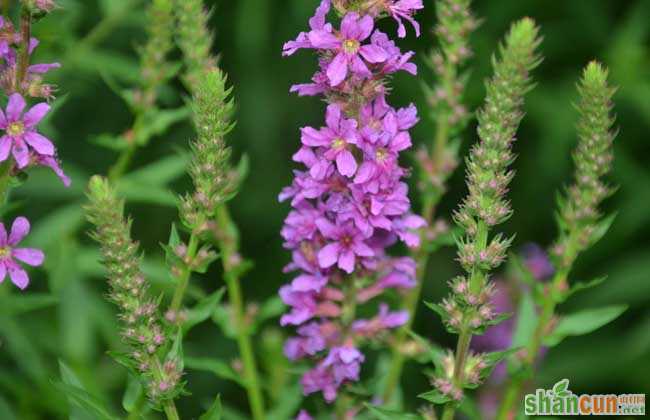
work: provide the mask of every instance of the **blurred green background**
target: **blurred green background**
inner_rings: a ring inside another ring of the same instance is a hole
[[[484,95],[482,80],[489,75],[489,57],[512,20],[529,15],[542,24],[544,62],[536,73],[537,87],[528,97],[527,112],[515,148],[519,155],[511,195],[515,214],[503,229],[517,235],[515,247],[534,241],[546,247],[556,235],[553,214],[555,192],[570,180],[570,152],[576,143],[575,84],[584,65],[595,57],[610,67],[612,82],[620,87],[615,99],[620,133],[616,140],[613,180],[621,189],[606,203],[607,211],[618,211],[618,217],[608,236],[580,259],[572,279],[585,281],[607,273],[605,284],[576,296],[560,310],[594,307],[602,304],[627,303],[631,309],[613,323],[590,335],[568,339],[548,353],[536,379],[544,386],[568,376],[573,392],[610,393],[650,392],[650,141],[650,1],[581,0],[476,1],[475,13],[485,20],[472,39],[475,51],[467,101],[476,109]],[[139,76],[134,46],[143,43],[144,0],[59,0],[62,8],[35,26],[35,33],[41,40],[37,61],[59,60],[64,66],[49,77],[59,88],[60,101],[46,131],[57,143],[65,170],[73,176],[73,186],[66,191],[49,172],[34,171],[12,198],[18,205],[3,221],[24,213],[34,222],[30,243],[44,248],[48,254],[45,270],[34,270],[29,293],[41,296],[51,291],[57,299],[44,298],[34,311],[13,307],[11,298],[19,293],[6,282],[0,286],[0,411],[2,419],[47,419],[68,417],[67,402],[50,381],[58,376],[58,357],[73,367],[87,387],[100,395],[109,395],[117,413],[126,374],[106,353],[109,348],[120,348],[111,305],[103,299],[106,287],[93,245],[80,230],[85,229],[80,207],[87,178],[94,173],[105,173],[117,155],[92,143],[101,134],[120,135],[132,122],[126,105],[106,81],[126,88]],[[244,255],[256,261],[254,270],[245,278],[244,288],[249,301],[263,301],[289,279],[281,270],[288,259],[278,232],[289,207],[277,202],[277,193],[290,182],[293,164],[289,158],[299,145],[299,126],[322,124],[324,103],[315,98],[300,98],[287,92],[291,84],[309,80],[317,62],[308,52],[284,60],[280,55],[283,43],[305,29],[317,0],[211,0],[206,3],[215,10],[210,24],[216,33],[215,51],[235,88],[237,129],[228,137],[237,157],[245,152],[251,159],[251,173],[239,196],[232,202],[233,214],[242,231]],[[183,120],[139,152],[133,166],[135,171],[161,159],[176,169],[167,187],[160,185],[144,196],[136,186],[125,191],[134,220],[134,234],[147,253],[147,273],[161,285],[167,280],[158,243],[165,242],[176,214],[170,189],[181,193],[189,187],[182,156],[192,135],[191,124]],[[425,30],[420,40],[411,34],[399,44],[418,53],[419,79],[399,75],[394,78],[393,104],[402,106],[416,101],[423,119],[412,132],[417,144],[431,141],[433,131],[420,83],[433,80],[421,57],[432,48],[433,0],[425,0],[426,10],[417,17]],[[195,401],[208,403],[217,392],[236,409],[246,410],[243,390],[210,374],[191,371],[187,377]],[[211,325],[193,330],[185,349],[186,354],[222,357],[226,362],[236,357],[236,346]],[[459,269],[449,248],[434,256],[424,287],[424,299],[436,302],[446,293],[446,283]],[[405,371],[403,387],[407,407],[417,407],[417,394],[429,388],[421,366],[412,364]],[[453,341],[430,311],[419,311],[415,331],[449,347]],[[465,192],[462,169],[456,173],[440,214],[449,215]],[[164,91],[163,104],[178,108],[185,100],[179,83]],[[208,293],[222,286],[218,270],[194,281]],[[278,330],[277,319],[271,319],[256,347],[260,353]],[[185,397],[178,405],[187,418],[199,415],[201,408]],[[473,124],[464,137],[465,151],[476,138]],[[385,29],[395,33],[394,21],[385,21]]]

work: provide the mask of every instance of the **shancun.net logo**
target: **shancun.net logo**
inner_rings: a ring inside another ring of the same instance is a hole
[[[645,394],[599,395],[584,394],[576,395],[568,389],[569,379],[563,379],[555,384],[551,390],[537,389],[534,394],[527,394],[524,400],[525,414],[529,416],[536,415],[624,415],[645,415]]]

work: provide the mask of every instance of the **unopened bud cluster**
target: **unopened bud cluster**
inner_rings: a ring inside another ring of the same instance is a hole
[[[172,0],[153,0],[148,8],[147,43],[139,49],[141,64],[141,87],[134,94],[134,102],[143,112],[154,106],[156,102],[158,88],[167,80],[173,76],[174,68],[166,59],[167,55],[173,48],[173,39],[174,21]]]
[[[177,42],[183,54],[186,68],[185,73],[185,82],[192,92],[201,81],[205,70],[214,67],[216,63],[211,52],[213,41],[213,35],[208,29],[209,15],[204,8],[203,0],[174,0],[174,4],[175,12],[178,24],[177,29],[178,34]]]
[[[484,355],[471,352],[468,354],[461,377],[461,383],[457,384],[454,380],[455,358],[453,352],[449,351],[442,358],[441,362],[442,364],[441,368],[442,374],[432,379],[432,385],[443,395],[452,400],[459,401],[463,398],[463,388],[473,388],[481,384],[490,366],[490,365],[485,359]]]
[[[585,249],[589,244],[592,235],[601,216],[598,208],[602,201],[610,195],[613,190],[602,180],[610,171],[613,158],[612,143],[617,133],[613,130],[614,120],[612,113],[612,97],[616,89],[607,85],[607,71],[598,62],[591,62],[586,68],[578,87],[580,98],[577,108],[581,115],[577,127],[579,142],[573,156],[575,165],[574,183],[567,188],[565,195],[560,203],[560,217],[562,224],[560,239],[555,248],[556,254],[562,255],[571,246],[570,241],[575,241],[573,253]]]
[[[110,290],[109,298],[118,306],[120,312],[119,317],[122,322],[122,337],[129,347],[129,355],[134,367],[146,378],[149,386],[149,395],[155,402],[174,397],[178,391],[181,373],[174,362],[168,362],[161,368],[158,356],[159,350],[165,346],[167,339],[158,310],[158,304],[147,292],[149,286],[141,270],[141,257],[138,244],[130,238],[130,221],[125,219],[123,214],[124,203],[117,198],[108,181],[95,175],[90,181],[88,195],[90,203],[86,208],[88,220],[96,227],[91,235],[101,246],[102,262],[106,269]]]
[[[230,96],[232,89],[226,88],[226,76],[217,67],[205,72],[198,85],[193,99],[194,113],[194,121],[197,133],[197,138],[192,144],[192,160],[190,166],[190,172],[195,188],[193,193],[184,197],[181,206],[181,214],[186,225],[193,230],[200,231],[207,229],[207,222],[213,219],[217,207],[227,201],[235,194],[238,183],[238,176],[231,168],[229,162],[231,152],[224,139],[227,133],[231,131],[234,125],[230,120],[234,105],[233,101]]]
[[[472,55],[469,40],[472,33],[479,25],[470,8],[471,0],[444,0],[436,2],[437,22],[434,32],[440,46],[428,56],[428,63],[436,75],[436,83],[431,87],[426,87],[425,91],[438,131],[443,131],[450,139],[455,139],[466,127],[471,115],[463,101],[467,77],[462,73],[467,61]],[[444,146],[436,144],[432,153],[425,149],[419,150],[416,156],[422,173],[420,188],[425,192],[431,189],[438,191],[443,190],[445,182],[458,165],[457,147],[453,142]]]
[[[507,168],[514,159],[511,147],[522,116],[524,95],[531,87],[529,72],[540,62],[534,51],[539,44],[538,28],[531,19],[525,18],[513,24],[499,52],[499,56],[493,60],[494,75],[486,84],[487,93],[485,105],[478,113],[478,133],[481,141],[471,149],[467,164],[467,181],[469,194],[453,217],[466,234],[457,240],[459,261],[467,274],[453,279],[450,284],[451,295],[439,305],[432,305],[433,309],[440,313],[447,328],[461,336],[460,340],[468,345],[472,335],[483,333],[488,326],[497,324],[505,318],[498,313],[493,305],[494,284],[490,281],[490,272],[499,266],[505,259],[512,240],[499,234],[490,237],[490,227],[505,221],[510,214],[510,209],[505,197],[513,173]],[[477,387],[488,364],[481,357],[464,351],[454,357],[450,356],[444,374],[437,372],[433,383],[436,389],[451,400],[459,400],[462,396],[462,389]],[[454,369],[464,369],[458,373]]]

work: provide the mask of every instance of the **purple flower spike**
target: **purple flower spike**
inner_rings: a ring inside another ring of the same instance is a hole
[[[16,248],[16,245],[30,232],[30,225],[28,220],[23,217],[19,217],[14,220],[10,232],[8,236],[4,224],[0,223],[0,283],[2,283],[8,273],[11,280],[18,288],[25,289],[29,283],[29,278],[27,274],[16,261],[17,260],[31,266],[40,266],[44,260],[44,254],[41,250],[30,248]]]
[[[299,49],[315,49],[319,56],[319,69],[308,84],[294,85],[290,90],[302,96],[323,95],[328,103],[324,128],[301,128],[301,146],[292,159],[304,165],[303,169],[294,171],[294,182],[279,194],[280,201],[290,200],[292,208],[281,232],[285,247],[291,251],[292,261],[284,270],[300,272],[290,283],[280,289],[281,300],[291,308],[281,318],[281,326],[296,326],[297,334],[285,342],[285,355],[292,360],[307,358],[315,360],[315,366],[304,375],[301,382],[305,394],[320,392],[327,402],[334,402],[341,387],[358,380],[365,357],[360,350],[365,341],[387,339],[390,331],[408,322],[407,312],[391,310],[387,304],[379,302],[379,313],[371,319],[346,319],[352,295],[359,305],[390,291],[400,293],[415,286],[415,263],[410,257],[395,258],[388,255],[387,249],[399,240],[411,248],[419,245],[419,229],[425,224],[423,219],[411,213],[407,184],[402,180],[410,172],[399,165],[400,153],[412,146],[409,130],[419,121],[415,106],[395,110],[387,101],[388,83],[386,76],[402,70],[415,75],[417,67],[410,62],[413,52],[404,54],[387,35],[375,29],[374,18],[388,14],[400,19],[411,20],[419,2],[400,1],[368,2],[352,11],[342,2],[336,2],[337,11],[343,16],[339,30],[325,20],[332,6],[330,0],[323,0],[310,23],[310,31],[301,33],[298,38],[284,45],[283,55],[291,55]],[[299,415],[308,418],[305,411]]]
[[[26,106],[25,99],[18,93],[10,95],[5,115],[0,109],[0,129],[4,130],[5,134],[0,139],[0,161],[4,161],[12,154],[17,164],[18,168],[22,169],[28,165],[30,161],[29,150],[33,150],[36,154],[50,157],[55,155],[55,148],[51,141],[37,132],[36,127],[38,124],[50,110],[50,106],[45,103],[39,103],[26,112],[23,112]]]

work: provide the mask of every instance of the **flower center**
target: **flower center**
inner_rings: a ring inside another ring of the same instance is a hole
[[[352,245],[353,241],[352,237],[348,235],[342,237],[340,241],[343,246],[347,248],[348,247]]]
[[[341,138],[336,138],[332,141],[331,148],[337,150],[341,150],[345,149],[347,143],[346,142],[346,141]]]
[[[346,53],[351,54],[356,54],[360,48],[360,43],[358,40],[354,39],[348,39],[343,42],[343,49]]]
[[[24,133],[24,125],[21,121],[17,121],[9,124],[7,129],[7,133],[12,136],[18,136]]]
[[[386,149],[384,148],[378,148],[376,151],[376,158],[379,163],[383,162],[387,159],[388,155],[388,153]]]
[[[11,248],[9,247],[1,247],[0,250],[0,259],[4,259],[10,256],[11,254]]]

